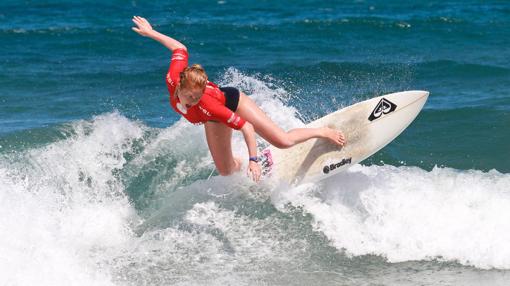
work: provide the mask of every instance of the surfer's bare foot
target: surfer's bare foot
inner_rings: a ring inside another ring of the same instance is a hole
[[[333,129],[328,127],[323,127],[322,133],[323,133],[324,138],[328,139],[333,143],[336,145],[340,146],[344,146],[346,142],[345,138],[342,132],[338,130]]]

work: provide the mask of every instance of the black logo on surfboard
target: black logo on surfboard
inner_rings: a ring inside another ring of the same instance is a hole
[[[340,162],[327,165],[323,167],[323,170],[324,174],[328,174],[331,171],[344,165],[349,164],[351,163],[352,157],[344,159],[343,158]]]
[[[387,114],[392,112],[396,109],[397,105],[388,100],[384,98],[382,98],[376,106],[367,120],[372,121],[380,117],[384,114]]]

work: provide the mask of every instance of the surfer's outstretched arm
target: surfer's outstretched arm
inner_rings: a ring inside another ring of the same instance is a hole
[[[178,41],[170,37],[158,32],[152,28],[150,24],[145,18],[138,16],[134,16],[132,20],[137,27],[133,27],[132,30],[145,37],[148,37],[155,40],[159,42],[172,51],[179,48],[186,49],[186,46]]]

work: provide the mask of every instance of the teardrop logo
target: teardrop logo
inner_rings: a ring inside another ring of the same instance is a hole
[[[388,100],[384,98],[382,98],[376,106],[367,120],[372,121],[380,117],[384,114],[387,114],[393,112],[397,107],[397,105]]]

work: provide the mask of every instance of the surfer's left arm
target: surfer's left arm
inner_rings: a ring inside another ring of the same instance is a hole
[[[248,148],[249,157],[257,157],[257,145],[255,133],[252,123],[246,122],[240,130],[242,132]],[[253,179],[257,182],[259,181],[261,174],[261,169],[258,163],[253,161],[249,160],[248,171],[252,176]]]

